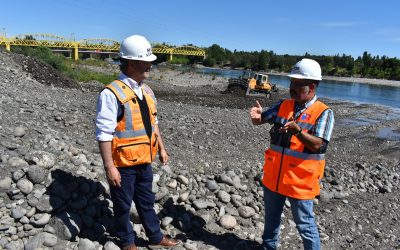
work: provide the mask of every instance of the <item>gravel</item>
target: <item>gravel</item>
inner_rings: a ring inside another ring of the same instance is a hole
[[[100,85],[92,82],[89,86],[71,81],[35,59],[0,51],[0,84],[2,88],[0,99],[0,241],[0,248],[17,249],[53,248],[58,249],[116,249],[113,233],[112,205],[94,133],[95,106]],[[264,220],[263,195],[260,183],[263,161],[263,153],[269,142],[268,125],[252,127],[248,112],[257,99],[266,107],[287,96],[287,91],[281,90],[270,99],[258,97],[245,97],[242,91],[225,91],[228,82],[221,78],[169,70],[154,69],[148,83],[153,89],[158,99],[160,128],[171,160],[167,167],[157,161],[153,164],[154,176],[153,190],[157,191],[155,208],[160,218],[163,232],[184,239],[183,249],[257,249],[261,240]],[[395,138],[377,138],[378,131],[389,128],[397,134],[400,127],[400,111],[381,106],[359,104],[323,99],[335,112],[336,124],[326,157],[327,161],[321,196],[315,200],[315,211],[324,249],[395,249],[400,247],[399,210],[399,162],[400,142]],[[288,206],[285,206],[282,220],[281,249],[296,249],[302,246]],[[133,225],[141,240],[146,240],[143,227],[139,224]]]

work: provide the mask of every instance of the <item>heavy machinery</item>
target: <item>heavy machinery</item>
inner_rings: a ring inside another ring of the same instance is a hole
[[[278,90],[275,84],[268,82],[268,75],[260,73],[255,73],[252,77],[248,78],[233,78],[229,79],[229,82],[228,89],[239,88],[243,90],[246,90],[246,95],[252,95],[250,96],[259,95],[264,95],[268,98],[270,98],[272,93],[277,91]]]

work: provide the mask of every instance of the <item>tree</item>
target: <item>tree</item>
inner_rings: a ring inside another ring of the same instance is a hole
[[[216,44],[213,44],[212,46],[208,48],[207,53],[208,58],[213,58],[217,64],[223,64],[225,60],[226,55],[225,50],[225,49]]]

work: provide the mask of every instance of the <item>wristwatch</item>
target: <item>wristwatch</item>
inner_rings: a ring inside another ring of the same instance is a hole
[[[297,136],[301,134],[302,133],[302,129],[300,128],[301,129],[293,134],[296,136]]]

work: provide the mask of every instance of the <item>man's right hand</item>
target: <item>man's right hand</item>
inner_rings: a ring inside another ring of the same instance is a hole
[[[258,101],[257,100],[255,106],[252,107],[250,111],[250,116],[253,124],[256,125],[262,124],[261,118],[262,108],[262,107]]]
[[[113,186],[117,187],[121,187],[121,178],[120,174],[118,170],[115,166],[111,166],[106,168],[106,175],[108,183]]]

